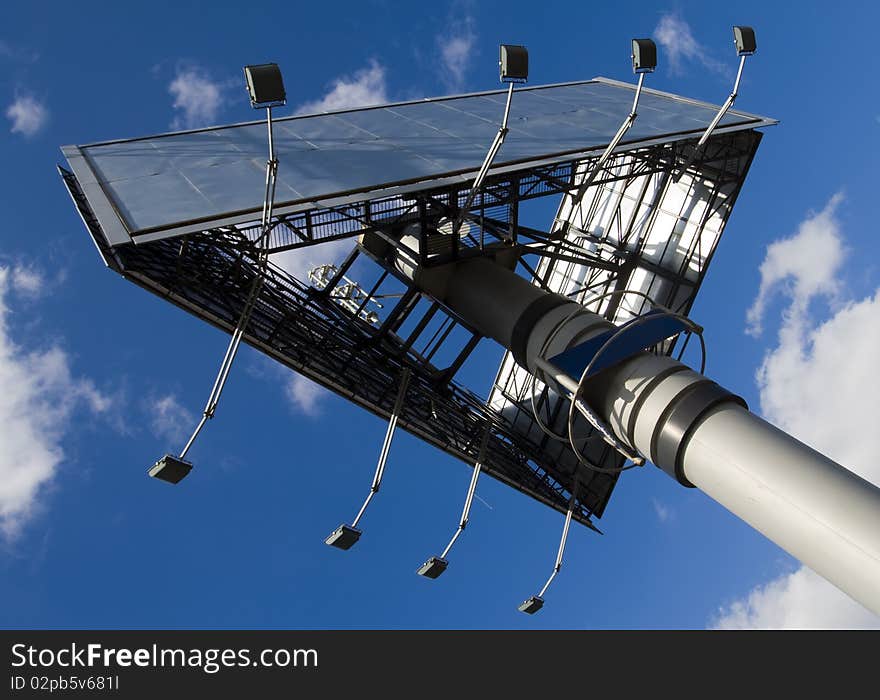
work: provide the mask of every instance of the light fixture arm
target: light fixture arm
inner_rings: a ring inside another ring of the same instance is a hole
[[[183,460],[195,441],[207,421],[213,418],[215,412],[245,331],[255,307],[264,279],[264,273],[267,267],[269,255],[269,237],[276,186],[278,166],[278,161],[275,151],[272,115],[272,106],[266,107],[268,136],[268,156],[266,172],[266,181],[261,224],[260,235],[255,244],[258,248],[257,263],[257,273],[251,285],[248,296],[232,335],[210,394],[203,410],[202,417],[179,455],[179,459]]]
[[[377,466],[368,496],[351,525],[351,528],[356,528],[374,495],[379,492],[391,444],[399,417],[401,413],[411,373],[407,366],[402,372],[397,396],[389,422]]]
[[[477,460],[474,466],[472,476],[467,493],[459,525],[446,547],[440,556],[440,559],[445,559],[457,539],[467,526],[477,483],[485,459],[488,442],[491,431],[491,426],[485,430],[480,446]]]
[[[696,144],[692,153],[688,160],[676,175],[675,179],[676,183],[690,167],[693,163],[700,151],[717,127],[721,120],[733,105],[737,97],[745,62],[748,54],[741,54],[734,85],[732,91],[714,117]]]
[[[571,495],[562,533],[555,563],[552,573],[536,597],[542,598],[552,582],[562,567],[563,557],[574,509],[578,484],[577,477],[575,480]]]
[[[747,55],[741,55],[740,61],[733,89],[729,96],[703,134],[698,142],[697,147],[702,147],[706,142],[722,118],[733,105],[737,97],[740,83],[745,62]]]
[[[463,206],[460,210],[453,224],[453,235],[458,236],[460,228],[489,170],[509,131],[508,123],[514,87],[514,83],[510,81],[502,123],[470,189],[468,196]]]
[[[638,115],[637,110],[645,76],[645,72],[640,72],[631,111],[621,125],[617,132],[596,163],[588,176],[579,187],[573,201],[578,202],[595,180],[604,165],[620,142],[623,137],[632,126]]]

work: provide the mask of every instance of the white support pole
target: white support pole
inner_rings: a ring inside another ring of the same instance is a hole
[[[553,570],[550,576],[540,591],[537,595],[538,598],[542,598],[552,582],[561,569],[563,561],[563,556],[573,514],[573,510],[575,505],[578,482],[577,478],[575,478],[571,496],[569,502],[569,506],[566,515],[562,534]]]
[[[203,410],[202,417],[179,455],[179,459],[183,460],[208,420],[212,419],[214,415],[244,334],[256,304],[263,281],[263,275],[267,267],[270,244],[271,221],[277,178],[278,161],[275,153],[272,116],[272,108],[267,106],[268,154],[264,200],[261,221],[260,236],[255,244],[258,249],[258,258],[257,275],[253,281],[246,301],[232,335],[210,394]]]
[[[407,366],[402,372],[397,396],[388,425],[374,476],[369,493],[357,515],[352,523],[351,527],[356,528],[374,495],[379,491],[384,473],[387,459],[394,434],[403,405],[411,373]]]
[[[604,165],[619,144],[623,137],[631,127],[638,116],[637,112],[638,104],[644,81],[645,73],[640,73],[631,110],[606,148],[596,163],[588,176],[580,186],[572,199],[576,203],[581,199],[595,180]]]
[[[458,527],[446,547],[440,555],[440,559],[445,559],[457,539],[467,526],[478,479],[481,472],[491,431],[491,423],[485,430],[480,446],[477,460],[474,466],[462,513]]]
[[[880,489],[735,404],[723,404],[706,417],[688,440],[683,457],[684,474],[691,483],[872,611],[880,615]]]
[[[740,61],[733,89],[723,105],[716,114],[694,148],[693,152],[688,160],[675,176],[673,181],[678,182],[683,175],[693,163],[698,154],[718,125],[720,121],[733,105],[738,95],[738,91],[743,71],[744,65],[747,55],[740,56]]]
[[[460,228],[490,168],[508,133],[508,122],[514,85],[512,81],[509,85],[502,123],[496,135],[472,185],[467,198],[453,224],[453,235],[458,237]]]
[[[701,414],[692,424],[670,425],[670,410],[685,403],[681,397],[694,394],[698,384],[706,385],[705,377],[691,370],[673,371],[678,363],[667,357],[640,355],[610,370],[597,407],[614,431],[667,473],[688,486],[692,484],[869,609],[880,615],[880,489],[732,401],[723,401]],[[662,442],[669,435],[676,458],[663,457]]]

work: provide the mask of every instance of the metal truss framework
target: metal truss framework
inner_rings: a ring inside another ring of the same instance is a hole
[[[679,165],[662,170],[646,169],[640,159],[624,153],[605,165],[604,179],[595,181],[578,202],[571,194],[563,197],[550,237],[562,239],[574,248],[597,258],[596,262],[584,265],[555,256],[542,256],[531,272],[534,282],[553,292],[566,295],[618,325],[650,309],[654,302],[686,316],[689,312],[760,141],[760,133],[749,130],[711,139],[698,162],[677,179]],[[535,406],[544,425],[558,434],[564,430],[569,404],[517,365],[508,352],[502,362],[489,401],[491,407],[553,455],[558,468],[586,477],[567,442],[552,438],[534,420],[531,393],[536,390]],[[578,421],[576,434],[584,438],[581,454],[589,463],[607,470],[620,470],[626,460],[599,437],[585,421]],[[673,354],[677,339],[670,340],[654,351]],[[601,474],[612,488],[617,476]],[[587,164],[578,170],[581,180],[590,171]],[[685,352],[690,335],[678,349],[679,358]],[[689,234],[682,238],[681,223]],[[671,188],[679,188],[677,196],[671,195]],[[692,204],[702,202],[701,210]]]
[[[322,290],[312,288],[271,264],[244,337],[246,342],[294,370],[381,417],[390,417],[398,377],[406,366],[413,372],[399,426],[469,464],[477,463],[481,441],[488,428],[490,438],[483,468],[488,474],[564,514],[576,488],[573,519],[595,530],[591,517],[601,517],[616,482],[616,475],[576,472],[574,455],[565,455],[558,446],[521,428],[520,419],[498,411],[453,379],[481,338],[435,302],[422,311],[421,294],[408,282],[379,267],[373,285],[360,280],[367,291],[361,308],[374,298],[399,297],[374,324],[364,320],[358,309],[344,308],[329,293],[364,251],[356,247]],[[519,203],[548,195],[571,196],[595,158],[536,167],[488,178],[464,217],[474,224],[462,238],[437,234],[439,221],[455,218],[469,194],[467,187],[449,186],[421,192],[278,216],[273,222],[270,243],[272,253],[300,248],[375,231],[392,245],[401,246],[396,232],[409,223],[420,223],[419,249],[406,252],[425,267],[487,253],[486,246],[499,243],[517,247],[524,270],[545,287],[558,266],[586,266],[594,277],[585,287],[592,293],[619,285],[640,255],[627,238],[613,243],[590,229],[589,220],[580,221],[582,238],[602,245],[581,246],[570,234],[571,221],[546,233],[519,225]],[[259,224],[233,226],[147,243],[109,247],[74,174],[59,167],[67,187],[106,265],[123,276],[228,333],[235,325],[257,269]],[[725,201],[728,215],[761,137],[754,130],[716,134],[689,166],[689,172],[735,193]],[[646,177],[668,179],[693,156],[693,141],[647,146],[624,152],[609,159],[584,201],[598,188],[644,181]],[[704,275],[708,259],[697,276],[680,274],[676,288],[688,291],[680,309],[686,313]],[[521,387],[498,387],[516,405],[522,404]],[[606,449],[589,457],[601,463],[615,463],[617,456]],[[608,318],[615,318],[616,308],[602,309]],[[454,358],[436,367],[440,355]],[[590,298],[582,293],[577,300],[588,305]]]

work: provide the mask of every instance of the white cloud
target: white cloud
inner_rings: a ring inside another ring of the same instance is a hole
[[[317,100],[303,104],[297,109],[296,114],[307,114],[380,104],[388,101],[385,77],[385,68],[375,60],[371,60],[369,68],[358,71],[351,76],[343,76],[334,80],[330,89],[325,96]]]
[[[782,576],[751,591],[745,599],[735,602],[722,610],[714,625],[718,629],[833,629],[880,628],[880,618],[871,615],[861,606],[811,570],[803,566],[793,573]]]
[[[308,273],[312,268],[326,264],[334,264],[338,266],[355,245],[351,239],[341,239],[303,248],[280,252],[270,255],[271,262],[304,284],[310,284]],[[294,374],[285,384],[285,394],[296,410],[310,416],[316,416],[320,411],[320,401],[330,394],[325,388],[298,374]]]
[[[294,373],[289,379],[286,385],[285,390],[286,395],[296,409],[309,416],[316,416],[320,412],[319,403],[327,394],[325,389],[311,380],[299,374]]]
[[[18,265],[11,269],[11,283],[17,292],[32,296],[38,296],[43,290],[45,282],[41,274],[32,268]]]
[[[477,38],[474,28],[474,19],[467,13],[464,17],[451,20],[449,30],[437,37],[436,42],[441,56],[440,75],[441,79],[448,89],[458,91],[462,89],[465,83],[465,77],[471,61]]]
[[[776,241],[769,246],[764,260],[761,265],[761,280],[759,292],[747,315],[747,331],[753,335],[759,335],[766,304],[782,283],[788,283],[793,286],[788,291],[791,301],[789,313],[797,317],[791,321],[801,321],[807,312],[810,301],[818,296],[836,297],[839,288],[838,273],[846,254],[846,250],[835,214],[838,206],[842,200],[842,193],[836,193],[822,211],[803,220],[796,235]]]
[[[666,505],[655,498],[652,502],[656,515],[660,523],[665,523],[671,520],[673,516],[673,512],[671,508]]]
[[[36,51],[19,46],[0,39],[0,57],[6,58],[19,63],[34,63],[39,59],[39,55]]]
[[[663,55],[657,58],[661,61],[667,61],[672,73],[681,73],[685,62],[695,61],[715,72],[728,73],[727,67],[712,57],[701,43],[696,40],[688,23],[676,14],[664,14],[654,31],[654,38],[664,51]]]
[[[873,483],[880,483],[880,465],[876,452],[876,423],[880,410],[880,378],[875,367],[880,338],[880,289],[864,299],[842,301],[841,267],[847,251],[835,213],[841,197],[835,194],[821,212],[808,216],[795,236],[770,244],[762,269],[761,289],[749,315],[750,325],[760,324],[770,296],[781,289],[789,303],[782,315],[776,346],[767,352],[757,373],[762,413],[771,422]],[[880,619],[803,565],[793,573],[782,576],[754,590],[744,598],[723,608],[714,624],[720,627],[878,627]],[[834,304],[834,312],[825,322],[812,319],[809,306],[821,300]]]
[[[309,284],[308,272],[315,267],[326,264],[339,264],[355,245],[353,239],[341,239],[302,248],[274,253],[269,256],[271,262],[304,284]]]
[[[160,438],[172,442],[182,442],[195,426],[195,419],[192,413],[178,402],[176,396],[170,394],[151,400],[148,407],[151,428],[154,434]]]
[[[309,285],[308,273],[312,268],[325,264],[338,264],[351,250],[354,244],[351,239],[342,239],[304,248],[280,252],[270,255],[271,262],[304,284]],[[301,375],[294,373],[285,383],[285,394],[295,409],[309,416],[317,416],[320,412],[320,401],[327,397],[329,392],[318,384]]]
[[[190,66],[188,67],[179,67],[175,77],[169,85],[168,90],[174,99],[173,108],[178,111],[171,123],[171,129],[189,129],[203,127],[216,123],[224,101],[224,84],[213,81],[201,68]]]
[[[48,121],[49,115],[47,107],[35,97],[30,95],[21,95],[15,99],[6,111],[6,116],[11,122],[11,132],[21,134],[26,137],[32,137],[44,128]]]
[[[95,413],[106,413],[111,407],[111,400],[99,391],[90,380],[72,377],[67,354],[58,346],[42,351],[25,352],[10,336],[8,322],[11,312],[7,302],[11,293],[32,293],[34,276],[18,274],[0,266],[0,386],[3,390],[0,394],[0,530],[7,539],[13,538],[38,508],[40,496],[54,476],[64,459],[62,440],[75,410],[82,404]]]

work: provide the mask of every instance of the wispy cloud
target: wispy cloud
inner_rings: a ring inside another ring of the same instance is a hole
[[[216,123],[225,101],[226,84],[211,79],[205,70],[198,66],[178,66],[175,77],[167,88],[173,99],[173,108],[177,112],[171,123],[171,129],[188,129],[204,127]]]
[[[270,382],[272,386],[280,388],[285,399],[294,413],[300,414],[310,417],[317,417],[321,415],[323,401],[331,395],[330,391],[313,381],[263,355],[253,355],[252,360],[246,367],[246,371],[253,377],[261,380]]]
[[[652,503],[656,515],[660,523],[665,523],[670,521],[673,516],[673,512],[671,508],[654,497]]]
[[[308,272],[315,267],[327,264],[338,264],[351,251],[355,244],[351,239],[340,239],[306,247],[270,254],[270,261],[275,265],[303,283],[309,284]]]
[[[380,104],[388,101],[385,68],[375,60],[371,60],[369,67],[356,72],[352,75],[343,76],[334,80],[326,94],[320,99],[302,104],[296,111],[297,114],[307,114]]]
[[[12,287],[20,294],[24,294],[30,296],[39,296],[45,288],[45,278],[35,268],[22,265],[16,265],[10,271]]]
[[[439,67],[440,78],[448,90],[459,91],[463,89],[466,77],[476,45],[477,38],[474,19],[468,12],[460,10],[448,20],[448,30],[437,36],[436,43],[440,52],[441,60]]]
[[[819,213],[808,216],[800,225],[796,234],[776,241],[769,246],[760,268],[761,280],[759,291],[747,314],[747,333],[757,336],[761,333],[763,319],[767,303],[785,282],[789,285],[787,292],[791,302],[788,314],[797,316],[788,322],[802,323],[810,301],[817,296],[835,298],[839,289],[839,269],[847,253],[836,216],[836,210],[842,199],[842,193],[836,193]]]
[[[182,442],[195,425],[195,419],[192,413],[179,403],[175,395],[169,394],[161,397],[152,399],[149,403],[147,409],[150,416],[150,426],[153,433],[161,439],[171,442]]]
[[[287,383],[285,389],[286,396],[297,410],[309,416],[315,416],[319,414],[320,410],[319,402],[327,393],[325,389],[311,380],[299,374],[294,373]]]
[[[9,327],[10,299],[21,292],[32,294],[41,284],[38,274],[31,270],[0,267],[0,386],[3,390],[0,394],[0,531],[7,540],[15,537],[29,518],[38,510],[40,497],[64,460],[62,441],[75,411],[83,407],[94,413],[105,414],[111,409],[112,400],[97,389],[90,379],[73,377],[66,352],[57,346],[44,350],[26,351],[13,340]]]
[[[301,282],[309,284],[308,272],[315,267],[326,264],[338,264],[351,250],[354,244],[351,240],[344,239],[311,246],[305,248],[279,252],[270,256],[271,262]],[[327,390],[304,376],[295,373],[291,376],[286,374],[285,394],[295,410],[312,417],[319,415],[321,401],[330,394]]]
[[[842,197],[837,193],[818,214],[810,214],[800,225],[797,234],[769,245],[762,269],[762,285],[749,316],[750,328],[762,321],[770,296],[780,292],[788,303],[781,316],[776,346],[768,351],[757,374],[762,412],[774,424],[875,484],[880,483],[880,466],[876,452],[876,418],[880,413],[880,376],[876,371],[877,348],[880,344],[880,290],[861,300],[843,299],[842,267],[847,249],[836,212]],[[880,619],[803,565],[792,573],[784,574],[721,609],[714,625],[727,628],[764,627],[848,628],[880,626]],[[821,301],[837,310],[824,323],[814,319],[809,310]]]
[[[11,132],[21,134],[26,137],[33,137],[45,127],[49,118],[49,112],[45,104],[32,95],[20,95],[7,107],[6,114],[11,123]]]
[[[795,572],[783,575],[754,589],[744,598],[722,608],[712,627],[720,629],[871,629],[880,628],[880,618],[872,615],[861,606],[811,570],[802,566]]]
[[[33,50],[17,45],[5,40],[0,39],[0,57],[21,63],[35,63],[39,58],[39,53]]]
[[[663,15],[654,31],[654,38],[664,51],[661,60],[667,60],[672,73],[682,73],[687,62],[696,62],[713,71],[723,74],[729,73],[730,69],[724,64],[713,58],[705,47],[695,38],[689,25],[683,18],[676,14],[670,13]]]

